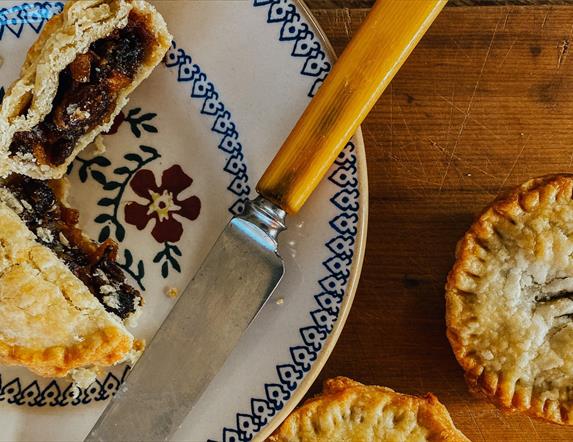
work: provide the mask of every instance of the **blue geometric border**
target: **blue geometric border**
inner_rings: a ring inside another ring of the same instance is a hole
[[[57,381],[53,380],[46,386],[42,388],[39,383],[35,380],[28,384],[23,384],[19,377],[7,380],[0,375],[0,402],[17,405],[26,405],[32,407],[61,407],[71,405],[76,406],[97,401],[107,400],[120,387],[129,369],[128,365],[122,370],[121,375],[117,376],[110,372],[103,380],[98,380],[86,389],[72,389],[73,385],[70,381],[65,385],[59,385]],[[24,3],[7,8],[0,8],[0,42],[4,36],[11,36],[19,38],[24,30],[29,29],[38,34],[49,19],[63,11],[65,5],[61,2],[35,2],[33,3]],[[0,90],[0,102],[4,95],[3,86]]]
[[[326,53],[323,49],[320,41],[301,15],[298,11],[296,5],[290,0],[253,0],[253,7],[267,7],[267,23],[277,25],[278,37],[279,41],[291,44],[292,48],[291,52],[291,56],[299,58],[303,61],[300,74],[315,79],[308,93],[308,97],[313,97],[320,86],[330,71],[331,64]]]
[[[218,149],[225,154],[224,172],[230,175],[230,182],[227,189],[235,196],[235,200],[228,210],[234,215],[241,214],[251,190],[248,184],[248,176],[238,132],[229,112],[221,101],[214,85],[208,80],[206,75],[183,49],[178,49],[176,43],[172,41],[172,47],[166,55],[165,64],[168,69],[177,69],[177,83],[188,85],[191,99],[202,101],[200,113],[212,121],[211,131],[219,136]],[[24,384],[19,377],[7,380],[0,375],[0,402],[35,407],[52,406],[50,407],[76,406],[109,399],[117,391],[130,368],[125,366],[119,378],[110,372],[103,381],[98,380],[86,389],[72,389],[73,384],[69,382],[65,385],[60,385],[54,379],[44,388],[35,380],[28,384]],[[37,2],[33,4],[25,3],[13,7],[0,9],[0,41],[7,28],[14,37],[20,38],[23,30],[29,27],[38,33],[49,18],[63,10],[63,4],[59,2],[54,4]],[[3,87],[0,92],[3,98]]]
[[[336,161],[328,180],[339,189],[329,201],[340,211],[328,224],[334,235],[323,245],[329,252],[328,258],[322,263],[325,270],[324,276],[318,281],[321,290],[315,294],[316,308],[309,313],[312,322],[307,326],[299,329],[300,343],[289,349],[291,360],[276,366],[277,378],[264,384],[264,396],[250,398],[250,409],[243,412],[236,413],[234,426],[222,428],[221,437],[224,442],[250,441],[284,406],[291,397],[314,362],[337,321],[348,281],[354,256],[354,247],[358,233],[359,211],[359,186],[355,145],[350,141]],[[308,94],[311,98],[323,82],[331,67],[320,41],[304,20],[291,0],[253,0],[253,7],[267,7],[267,23],[276,25],[281,28],[278,34],[279,41],[292,43],[292,57],[303,57],[304,61],[301,74],[316,78]]]
[[[177,70],[177,82],[188,85],[191,98],[202,100],[201,114],[212,119],[211,131],[215,133],[219,138],[218,148],[225,154],[226,160],[223,170],[230,175],[230,183],[227,188],[237,198],[228,210],[234,215],[238,215],[242,213],[246,202],[251,191],[248,181],[247,167],[235,123],[231,120],[231,114],[219,99],[219,95],[213,83],[208,80],[206,75],[197,64],[193,63],[191,56],[182,49],[173,41],[172,46],[165,58],[165,64],[167,68]]]
[[[335,168],[327,179],[340,189],[329,201],[340,211],[328,224],[334,235],[324,246],[329,250],[329,257],[322,263],[326,273],[319,282],[321,289],[314,297],[316,301],[316,308],[310,312],[311,324],[298,330],[302,341],[297,345],[290,348],[291,360],[276,366],[277,379],[264,384],[265,396],[250,399],[251,410],[236,414],[235,426],[222,428],[222,438],[224,442],[250,441],[283,407],[287,402],[315,361],[327,338],[332,331],[339,314],[349,277],[354,255],[354,246],[358,232],[359,210],[359,196],[357,172],[357,161],[354,144],[350,142],[335,163]]]
[[[290,348],[291,360],[276,366],[277,378],[264,384],[264,397],[250,398],[250,410],[236,414],[235,425],[222,430],[223,441],[248,441],[282,409],[316,359],[337,319],[345,292],[354,255],[354,247],[358,231],[359,196],[355,147],[350,142],[335,163],[335,168],[328,178],[339,190],[329,201],[340,211],[328,224],[334,235],[324,245],[331,255],[322,263],[326,273],[319,282],[321,290],[315,294],[316,308],[309,313],[311,323],[299,330],[301,340],[299,344]],[[229,210],[233,214],[241,213],[245,202],[251,191],[238,132],[229,112],[221,102],[217,90],[197,64],[192,63],[191,57],[174,43],[166,58],[166,67],[177,70],[178,83],[188,84],[191,98],[202,100],[201,114],[211,118],[213,122],[211,130],[220,136],[218,147],[226,156],[224,171],[230,175],[229,189],[237,198]],[[277,25],[278,40],[292,45],[291,56],[302,59],[301,74],[314,80],[308,92],[309,97],[314,95],[330,70],[331,65],[319,39],[304,20],[291,0],[253,0],[253,7],[267,7],[267,23]],[[111,373],[102,381],[98,381],[78,397],[73,397],[69,386],[62,391],[54,380],[41,390],[37,381],[23,386],[18,378],[5,383],[0,379],[0,402],[41,407],[75,405],[108,399],[121,383],[127,371],[127,366],[119,378]],[[0,41],[7,30],[17,38],[27,26],[39,34],[44,22],[63,9],[63,3],[36,2],[0,9]]]
[[[25,3],[7,8],[0,8],[0,39],[1,41],[6,31],[19,39],[23,29],[30,28],[38,35],[45,22],[54,16],[62,12],[65,5],[61,2],[49,3],[51,2],[35,2],[33,3]]]
[[[36,380],[27,385],[22,385],[20,378],[16,378],[3,384],[0,376],[0,402],[17,405],[26,405],[32,407],[57,407],[85,405],[94,402],[104,401],[110,398],[116,392],[130,369],[126,365],[119,377],[109,372],[103,381],[98,379],[86,389],[77,389],[73,388],[73,383],[69,382],[64,386],[59,385],[58,381],[53,380],[46,386],[42,389]]]

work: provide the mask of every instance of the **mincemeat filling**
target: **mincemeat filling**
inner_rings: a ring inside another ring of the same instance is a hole
[[[132,82],[139,68],[145,60],[153,40],[145,23],[145,18],[131,11],[126,27],[115,31],[110,35],[93,43],[87,53],[78,55],[75,60],[60,73],[58,90],[53,103],[52,110],[45,119],[31,130],[18,132],[14,136],[9,148],[12,154],[32,154],[38,163],[55,166],[63,164],[71,154],[79,138],[108,119],[115,108],[119,92]]]

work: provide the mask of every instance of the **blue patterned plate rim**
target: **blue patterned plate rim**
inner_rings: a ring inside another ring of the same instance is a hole
[[[307,372],[295,391],[279,413],[275,415],[270,422],[257,433],[254,439],[258,441],[264,441],[275,430],[301,401],[320,373],[330,356],[346,323],[357,289],[361,274],[366,246],[368,219],[368,203],[369,205],[367,166],[365,147],[361,128],[360,127],[351,140],[354,144],[358,166],[359,202],[360,200],[358,231],[356,238],[352,268],[346,287],[342,304],[335,326],[328,336],[317,358],[313,363],[311,369]],[[335,61],[337,57],[332,44],[316,18],[303,0],[291,0],[295,6],[309,24],[313,27],[317,37],[327,54],[328,60]]]
[[[358,198],[352,211],[354,220],[349,219],[354,231],[350,235],[354,237],[349,262],[339,262],[346,274],[344,284],[341,288],[339,309],[333,319],[329,316],[330,326],[318,326],[323,330],[320,345],[313,351],[314,355],[309,364],[297,372],[299,381],[285,384],[279,369],[286,365],[276,365],[282,387],[289,387],[290,393],[278,401],[268,419],[260,419],[257,425],[248,432],[243,429],[241,420],[248,415],[237,413],[236,428],[224,427],[221,432],[222,440],[248,440],[266,437],[288,414],[300,400],[317,377],[328,358],[344,326],[354,297],[361,271],[365,248],[368,207],[368,191],[365,152],[361,131],[358,130],[346,152],[337,161],[336,170],[327,178],[341,188],[352,188],[353,195]],[[278,27],[281,41],[288,41],[295,46],[293,56],[302,56],[294,53],[299,44],[311,43],[312,52],[302,54],[305,61],[301,74],[314,81],[307,95],[312,96],[324,79],[335,57],[334,52],[325,34],[312,14],[301,0],[251,0],[252,7],[268,8],[269,17],[267,23]],[[48,16],[42,17],[28,22],[37,33],[39,29],[37,22],[41,25]],[[325,244],[331,251],[341,237],[342,234]],[[296,353],[297,347],[292,347],[291,354],[295,365],[299,364]],[[337,179],[346,180],[350,174],[354,181],[340,186]],[[337,206],[337,199],[343,192],[339,192],[330,201]],[[18,32],[8,26],[16,23],[7,23],[4,27],[13,33]],[[331,227],[338,231],[335,225],[338,217],[330,221]],[[51,5],[46,2],[33,4],[39,7]],[[24,3],[21,10],[31,7],[31,3]],[[321,309],[326,309],[315,295]],[[297,30],[295,35],[289,33],[291,29]],[[316,323],[314,315],[317,311],[311,311],[311,315]],[[283,16],[278,18],[272,14],[277,13]],[[307,36],[311,35],[309,43]]]

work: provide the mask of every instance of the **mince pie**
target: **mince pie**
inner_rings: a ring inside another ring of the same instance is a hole
[[[367,386],[344,377],[338,377],[325,381],[323,394],[307,401],[290,415],[268,440],[270,442],[341,442],[364,441],[397,441],[470,442],[455,426],[446,408],[431,393],[422,398],[397,393],[387,387]]]
[[[140,0],[71,0],[66,4],[63,12],[50,20],[45,26],[38,39],[29,51],[21,71],[21,77],[8,90],[3,100],[0,112],[0,177],[16,173],[44,179],[61,177],[75,156],[99,135],[110,128],[115,117],[127,102],[127,97],[152,71],[162,59],[170,46],[171,38],[163,18],[150,4]]]
[[[65,204],[66,184],[65,180],[53,181],[40,181],[24,176],[12,175],[0,187],[0,362],[9,365],[21,365],[42,376],[55,377],[65,376],[76,369],[86,367],[108,366],[124,360],[138,344],[122,322],[137,317],[142,303],[141,294],[128,284],[121,269],[115,261],[117,245],[110,240],[97,245],[77,228],[78,212]]]
[[[478,218],[458,244],[455,264],[448,278],[446,290],[447,312],[447,334],[457,358],[464,369],[470,388],[505,409],[516,410],[560,424],[573,424],[573,285],[573,175],[555,175],[533,179],[493,202]]]

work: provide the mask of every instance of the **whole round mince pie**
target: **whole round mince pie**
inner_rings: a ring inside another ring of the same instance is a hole
[[[533,179],[494,201],[477,219],[457,246],[455,265],[448,277],[446,292],[447,335],[457,358],[464,370],[469,387],[504,409],[516,410],[560,424],[573,424],[573,175],[553,175]]]
[[[323,393],[309,400],[291,414],[267,441],[272,442],[350,442],[357,441],[404,442],[408,441],[459,442],[470,442],[455,426],[446,408],[430,393],[421,398],[398,393],[388,388],[376,386],[367,386],[344,377],[338,377],[325,381]]]

